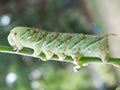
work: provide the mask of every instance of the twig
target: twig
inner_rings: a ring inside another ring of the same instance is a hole
[[[27,56],[38,58],[40,58],[40,56],[35,56],[37,57],[33,56],[33,50],[29,49],[23,49],[18,52],[15,51],[15,49],[14,51],[12,47],[6,46],[0,46],[0,52],[5,53],[15,54]],[[103,63],[101,59],[94,57],[85,57],[81,58],[78,62],[78,65],[82,66],[83,64],[88,63],[95,63],[95,62],[99,63]],[[120,58],[109,58],[108,62],[106,64],[120,65]],[[69,62],[73,63],[73,61],[71,57],[67,57],[65,61],[64,59],[65,62]],[[57,56],[53,56],[51,60],[57,60]],[[44,56],[43,52],[41,56],[43,56],[44,58],[45,54]]]

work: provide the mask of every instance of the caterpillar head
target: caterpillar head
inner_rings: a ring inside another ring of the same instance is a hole
[[[15,49],[13,50],[21,50],[23,47],[20,41],[20,36],[26,32],[28,28],[26,27],[17,27],[13,28],[10,32],[10,34],[9,34],[7,39],[8,39],[9,44]]]

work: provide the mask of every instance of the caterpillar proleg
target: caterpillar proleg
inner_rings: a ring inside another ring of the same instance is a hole
[[[33,49],[34,51],[33,55],[36,56],[41,56],[41,53],[43,53],[45,54],[45,58],[43,58],[41,57],[42,60],[50,60],[55,54],[58,58],[58,60],[65,60],[67,56],[70,56],[73,60],[73,62],[77,64],[78,60],[80,60],[81,57],[96,57],[101,58],[102,61],[105,62],[109,59],[109,50],[108,41],[108,37],[107,35],[103,36],[97,35],[88,35],[73,33],[75,34],[70,33],[66,33],[50,32],[42,30],[36,29],[37,28],[21,27],[16,27],[11,30],[9,35],[8,36],[8,41],[11,46],[16,50],[20,50],[24,48],[22,47],[25,47]]]

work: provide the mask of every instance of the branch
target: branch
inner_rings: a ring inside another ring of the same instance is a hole
[[[15,54],[27,56],[38,58],[40,58],[40,56],[35,56],[37,57],[33,56],[33,50],[29,49],[23,49],[18,52],[15,51],[15,49],[14,51],[12,47],[4,46],[0,46],[0,52],[5,53]],[[82,66],[82,64],[87,63],[95,63],[95,62],[99,63],[103,63],[101,59],[100,58],[92,57],[85,57],[81,58],[78,62],[78,65]],[[120,58],[110,58],[106,64],[120,65]],[[64,59],[65,62],[69,62],[73,63],[73,61],[71,57],[67,57],[65,61]],[[51,60],[55,60],[59,61],[57,58],[57,56],[53,56]],[[43,53],[41,56],[45,57],[45,56]]]

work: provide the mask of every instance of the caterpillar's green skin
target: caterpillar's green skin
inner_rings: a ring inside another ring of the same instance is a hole
[[[107,34],[106,36],[90,35],[77,34],[65,33],[50,32],[39,30],[35,28],[23,27],[17,27],[13,29],[12,29],[8,37],[8,41],[11,46],[15,49],[20,50],[24,47],[30,48],[34,50],[34,54],[32,55],[38,56],[36,55],[41,55],[41,52],[45,54],[47,56],[44,58],[41,57],[41,59],[46,60],[52,59],[53,55],[57,55],[59,60],[65,60],[66,56],[71,56],[74,62],[77,62],[82,57],[97,57],[101,58],[104,62],[108,60],[109,56],[109,52],[108,39]]]

